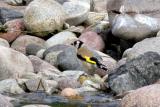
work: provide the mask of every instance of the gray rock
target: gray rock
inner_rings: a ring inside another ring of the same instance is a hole
[[[37,73],[41,72],[45,72],[49,71],[54,73],[58,75],[59,73],[60,75],[60,71],[55,67],[46,62],[35,56],[31,55],[30,54],[29,58],[31,61],[34,68],[34,72]]]
[[[19,18],[23,18],[23,14],[13,10],[1,7],[0,8],[0,13],[1,19],[0,17],[0,22],[4,23],[3,24],[8,21],[11,20]]]
[[[45,50],[43,54],[43,59],[44,57],[45,61],[49,62],[51,65],[56,66],[57,66],[57,56],[64,50],[70,46],[64,45],[56,45],[54,46],[49,48]]]
[[[11,5],[16,6],[20,6],[29,4],[31,1],[34,1],[32,0],[7,0],[6,2]]]
[[[1,81],[0,82],[0,93],[7,93],[16,94],[20,94],[24,93],[23,89],[21,88],[20,87],[15,79],[6,79]]]
[[[136,21],[134,18],[126,14],[122,15],[124,14],[120,15],[119,15],[113,20],[112,27],[112,31],[113,35],[118,37],[122,39],[129,40],[139,41],[145,38],[150,37],[156,35],[154,34],[155,32],[151,29],[152,28],[145,23],[149,23],[147,21],[145,22],[146,21],[141,22]],[[147,18],[144,19],[147,20],[148,20],[148,16]]]
[[[135,44],[132,48],[128,49],[123,53],[123,57],[126,58],[127,58],[127,60],[135,58],[140,55],[150,51],[154,52],[158,52],[156,53],[160,54],[160,49],[158,48],[159,46],[160,41],[160,37],[152,37],[154,38],[149,38],[145,39],[142,41]]]
[[[26,55],[35,55],[36,56],[37,55],[39,51],[44,49],[45,48],[41,46],[36,44],[30,44],[26,46]]]
[[[58,81],[58,89],[62,90],[66,88],[80,88],[80,86],[81,86],[79,82],[73,78],[69,78],[66,77],[62,78]]]
[[[93,6],[94,10],[94,11],[99,12],[107,12],[107,2],[110,0],[93,0],[94,2],[94,6],[93,4],[94,8]],[[120,0],[113,3],[115,4],[120,1]]]
[[[61,30],[63,26],[64,22],[66,18],[65,17],[66,14],[62,6],[57,2],[53,0],[33,0],[27,7],[24,16],[24,20],[26,23],[26,25],[27,29],[34,33],[36,35],[41,37],[45,37],[46,36],[50,33],[54,32],[56,30]]]
[[[70,47],[66,49],[58,55],[57,60],[57,64],[59,68],[59,69],[64,71],[65,70],[80,70],[85,71],[82,63],[77,57],[76,49],[74,47]]]
[[[138,57],[134,59],[129,61],[125,64],[116,69],[114,73],[110,74],[108,79],[109,85],[109,86],[114,92],[118,93],[122,93],[127,91],[136,89],[147,85],[152,84],[158,80],[160,75],[159,68],[160,70],[160,55],[154,52],[148,52],[143,55],[141,55]]]
[[[0,38],[0,45],[3,46],[8,47],[9,49],[10,46],[7,40]]]
[[[46,48],[47,48],[60,44],[69,44],[74,43],[72,42],[78,39],[74,33],[68,31],[64,31],[62,32],[61,32],[55,35],[48,39],[45,43]]]
[[[43,39],[36,37],[28,35],[24,35],[19,37],[12,43],[11,48],[12,48],[24,54],[26,54],[26,47],[30,44],[34,44],[38,45],[42,47],[44,47],[44,45],[45,41]]]
[[[12,103],[6,98],[4,98],[6,97],[0,94],[0,107],[14,107]]]
[[[88,3],[80,1],[75,1],[73,2],[65,2],[63,5],[63,7],[66,12],[68,16],[66,20],[67,23],[71,25],[76,25],[80,24],[86,20],[88,16],[90,8],[90,5]]]
[[[26,105],[21,107],[50,107],[52,106],[44,105],[33,104],[31,105]]]
[[[23,54],[12,49],[1,46],[0,47],[0,64],[1,62],[0,69],[0,80],[6,79],[9,78],[20,78],[27,74],[28,73],[32,73],[33,71],[33,67],[31,61]]]

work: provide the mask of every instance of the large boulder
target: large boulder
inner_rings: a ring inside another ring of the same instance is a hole
[[[127,95],[122,99],[121,103],[121,107],[158,107],[160,104],[160,97],[159,99],[160,93],[160,84],[153,84],[155,85],[151,85],[144,87],[143,87],[132,92]]]
[[[131,48],[127,50],[123,53],[123,57],[126,58],[127,58],[127,60],[135,58],[140,55],[150,51],[154,52],[158,52],[156,53],[160,54],[160,49],[158,48],[160,44],[160,37],[154,37],[152,38],[147,38],[142,41],[141,41],[137,43]]]
[[[1,46],[0,47],[0,64],[1,62],[0,69],[0,80],[6,79],[9,78],[20,78],[27,74],[28,73],[33,72],[33,67],[31,61],[23,54],[12,49]]]
[[[27,29],[32,32],[38,36],[44,37],[50,33],[54,32],[56,30],[61,30],[65,21],[65,14],[66,14],[62,6],[57,2],[53,0],[33,0],[27,7],[24,16],[24,20],[26,24]]]
[[[148,37],[155,36],[156,36],[156,34],[159,30],[160,28],[159,23],[160,25],[160,20],[156,18],[154,18],[140,14],[139,14],[132,16],[125,14],[120,15],[116,16],[114,20],[113,19],[112,27],[112,31],[113,35],[125,40],[130,40],[139,41]]]
[[[148,52],[143,55],[141,55],[138,57],[127,62],[119,67],[120,68],[115,69],[115,72],[110,74],[108,80],[109,86],[114,92],[118,93],[122,93],[127,91],[136,89],[147,85],[152,84],[158,80],[160,76],[160,70],[159,72],[160,66],[160,55],[154,52]]]

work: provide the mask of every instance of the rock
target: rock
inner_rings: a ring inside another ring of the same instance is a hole
[[[86,20],[88,16],[90,8],[90,5],[88,3],[80,1],[74,1],[72,2],[65,2],[63,5],[63,7],[66,12],[68,16],[66,20],[66,22],[70,25],[76,25],[80,24]]]
[[[147,38],[142,41],[137,43],[131,48],[126,50],[123,54],[123,58],[127,58],[127,60],[135,58],[140,55],[145,53],[148,52],[152,51],[153,52],[158,52],[156,53],[160,54],[160,49],[158,48],[160,39],[160,37],[154,37],[152,38]]]
[[[56,74],[60,74],[60,71],[55,67],[44,61],[37,57],[36,56],[30,55],[29,58],[31,61],[34,68],[34,72],[37,73],[41,72],[45,72],[49,71],[55,73]]]
[[[58,81],[58,89],[62,90],[66,88],[79,88],[81,85],[80,84],[76,79],[67,77],[64,77]]]
[[[94,2],[94,11],[99,12],[107,12],[107,2],[110,0],[93,0]],[[115,4],[120,1],[115,1],[114,4]]]
[[[6,47],[8,47],[9,49],[10,45],[7,40],[0,38],[0,45]]]
[[[85,26],[71,26],[67,29],[65,30],[68,31],[81,34],[85,28],[83,27]]]
[[[5,7],[0,7],[0,15],[1,17],[0,22],[4,23],[3,24],[7,22],[8,21],[19,18],[23,18],[23,14],[18,12],[11,9],[3,8]]]
[[[75,34],[71,32],[67,31],[62,31],[64,32],[61,32],[55,35],[48,39],[45,43],[46,48],[47,48],[60,44],[69,44],[73,43],[73,41],[77,40],[77,38]]]
[[[75,97],[79,94],[78,93],[75,89],[69,88],[64,88],[66,89],[62,90],[61,95],[65,97]]]
[[[20,94],[24,93],[23,89],[21,88],[20,87],[15,79],[6,79],[1,81],[0,82],[0,93],[5,93],[16,94]],[[6,84],[7,84],[7,85],[6,86]]]
[[[111,73],[108,78],[109,86],[114,92],[118,93],[122,93],[127,91],[136,89],[147,85],[155,83],[159,78],[160,73],[159,70],[160,55],[158,53],[152,52],[147,52],[142,55],[138,56],[138,57],[127,62],[123,65],[116,69],[115,68],[115,72]]]
[[[75,79],[76,80],[78,80],[81,75],[88,75],[83,71],[79,71],[67,70],[68,71],[63,71],[61,75],[62,76]]]
[[[112,31],[113,35],[118,37],[122,39],[128,40],[139,41],[144,39],[148,37],[154,36],[155,31],[153,31],[149,25],[146,24],[150,22],[147,22],[150,20],[149,17],[146,16],[146,17],[142,19],[147,21],[139,22],[137,21],[132,17],[126,14],[122,15],[124,14],[121,15],[119,15],[113,20],[112,27]],[[152,21],[151,23],[153,23]]]
[[[85,71],[82,63],[77,57],[76,49],[74,47],[70,47],[68,48],[67,48],[62,52],[58,55],[57,60],[57,64],[60,70],[64,71],[65,70],[80,70]]]
[[[43,47],[44,47],[44,45],[45,41],[43,39],[36,37],[28,35],[26,35],[18,37],[12,44],[11,47],[12,48],[24,54],[26,54],[26,47],[30,44],[34,44],[39,45]]]
[[[7,0],[6,2],[11,5],[16,6],[20,6],[29,4],[31,1],[34,1],[32,0]]]
[[[151,85],[140,88],[130,93],[123,98],[121,102],[121,107],[132,107],[136,105],[138,107],[158,107],[160,104],[159,94],[160,92],[160,84],[153,84],[155,85]]]
[[[61,30],[63,26],[64,22],[66,18],[65,16],[66,14],[62,6],[57,2],[53,0],[33,0],[27,7],[24,16],[24,20],[26,24],[27,29],[32,32],[36,35],[41,37],[45,37],[46,36],[50,33],[54,32],[56,30]]]
[[[62,45],[56,45],[49,48],[45,50],[43,54],[43,59],[44,57],[45,61],[49,62],[51,65],[56,66],[57,66],[57,56],[64,50],[70,46],[64,45],[60,44]]]
[[[94,32],[89,31],[89,32],[82,33],[82,35],[78,38],[85,43],[85,45],[96,50],[102,51],[105,47],[105,44],[101,36]]]
[[[156,37],[160,37],[160,32],[159,30],[156,36]]]
[[[81,93],[81,94],[85,92],[97,92],[98,90],[94,88],[89,86],[84,86],[86,87],[82,87],[75,89],[79,92],[77,93]]]
[[[0,107],[14,107],[12,103],[6,98],[5,97],[5,96],[0,94]]]
[[[93,25],[99,22],[105,18],[105,17],[109,15],[106,13],[90,12],[86,21],[84,22],[88,25]]]
[[[0,47],[0,64],[1,62],[0,69],[0,80],[6,79],[9,78],[20,78],[27,74],[28,73],[32,73],[33,71],[33,67],[31,61],[24,55],[23,54],[12,49],[1,46]]]
[[[33,104],[31,105],[25,105],[21,107],[50,107],[52,106],[44,105]]]
[[[25,28],[24,23],[22,19],[13,19],[15,20],[7,21],[4,25],[6,28],[6,32],[4,32],[0,33],[0,38],[2,38],[8,41],[8,42],[12,42],[13,41],[18,37],[21,35]]]
[[[39,53],[39,51],[45,50],[44,47],[41,46],[36,44],[30,44],[26,46],[26,55],[33,55],[37,56]],[[39,55],[43,57],[42,58],[44,57],[41,55]]]

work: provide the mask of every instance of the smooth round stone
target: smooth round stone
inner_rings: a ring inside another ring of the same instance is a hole
[[[90,5],[87,3],[79,1],[74,1],[76,2],[65,2],[63,5],[64,10],[65,10],[68,16],[66,22],[71,25],[76,25],[80,24],[86,20],[88,16],[90,8]]]
[[[74,89],[70,88],[66,88],[62,90],[61,95],[65,97],[74,97],[78,95],[78,92]]]
[[[10,47],[10,46],[7,40],[0,38],[0,45],[6,47]]]

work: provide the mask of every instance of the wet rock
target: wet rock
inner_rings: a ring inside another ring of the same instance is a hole
[[[129,61],[125,64],[116,69],[115,72],[109,75],[109,80],[108,78],[109,85],[112,90],[117,93],[122,93],[127,91],[136,89],[147,85],[152,84],[158,80],[159,78],[160,73],[159,70],[160,66],[159,65],[160,59],[160,55],[154,52],[146,52],[148,53],[144,53],[144,55],[141,55],[138,57]]]
[[[73,43],[73,41],[77,40],[77,38],[75,34],[71,32],[67,31],[62,31],[64,32],[61,32],[55,35],[50,38],[45,42],[45,46],[48,48],[59,44],[69,44]]]
[[[76,25],[80,24],[86,20],[88,16],[90,8],[90,5],[88,3],[80,1],[75,1],[73,2],[65,2],[63,5],[63,7],[66,12],[68,16],[66,20],[66,22],[70,25]]]
[[[12,42],[13,41],[22,34],[22,33],[25,28],[24,23],[22,19],[13,19],[15,20],[7,21],[4,25],[6,28],[6,32],[4,32],[0,33],[0,38],[2,38],[8,41],[8,42]]]
[[[26,105],[21,107],[50,107],[52,106],[44,105],[33,104],[31,105]]]
[[[6,98],[4,98],[6,97],[0,94],[0,107],[14,107],[12,103]]]
[[[16,94],[20,94],[24,93],[23,89],[21,88],[20,87],[15,79],[6,79],[1,81],[0,82],[0,93],[7,93]],[[7,84],[7,85],[6,86],[6,84]]]
[[[76,79],[67,77],[64,77],[58,81],[58,89],[62,90],[66,88],[79,88],[81,85],[80,84]]]
[[[33,67],[31,61],[24,55],[23,54],[12,49],[1,46],[0,47],[0,63],[1,61],[0,69],[1,67],[0,72],[0,80],[6,79],[9,78],[20,78],[27,74],[28,73],[33,72]]]
[[[80,70],[85,71],[82,63],[77,57],[76,49],[74,47],[70,47],[66,49],[58,55],[57,60],[57,64],[59,68],[59,69],[64,71],[65,70]]]
[[[24,16],[24,20],[26,24],[27,29],[32,32],[36,35],[41,37],[45,37],[46,36],[50,33],[54,32],[56,30],[61,30],[63,26],[65,19],[65,14],[66,14],[62,6],[57,2],[53,0],[46,0],[48,1],[40,0],[35,0],[29,4],[26,9]]]
[[[127,60],[135,58],[140,55],[150,51],[154,52],[158,52],[156,53],[160,54],[160,49],[158,48],[160,39],[160,37],[152,37],[154,38],[149,38],[145,39],[142,41],[137,43],[131,48],[127,50],[123,53],[123,57],[126,58],[127,58]]]
[[[134,106],[141,107],[148,107],[146,106],[150,107],[148,106],[152,107],[156,107],[160,105],[159,92],[160,94],[160,84],[153,84],[155,85],[151,85],[140,88],[130,93],[123,98],[121,102],[121,107],[130,107]]]
[[[147,25],[148,22],[150,20],[149,17],[145,16],[148,18],[143,18],[144,21],[144,19],[148,21],[141,22],[136,21],[134,18],[126,14],[123,15],[119,15],[116,17],[115,18],[113,21],[112,26],[112,31],[113,35],[118,37],[122,39],[129,40],[139,41],[145,38],[150,37],[156,35],[153,33],[155,33],[151,28],[151,27]],[[152,21],[151,23],[153,23]]]
[[[0,45],[6,47],[10,47],[10,46],[7,40],[0,38]]]
[[[43,54],[43,59],[44,57],[45,61],[49,62],[51,65],[57,66],[57,56],[64,50],[70,46],[64,45],[60,44],[62,45],[56,45],[45,50]]]
[[[24,35],[19,37],[12,43],[11,48],[12,48],[24,54],[26,54],[26,47],[30,44],[34,44],[39,45],[43,47],[44,47],[44,45],[45,41],[43,39],[36,37],[28,35]]]
[[[102,51],[104,49],[105,45],[105,44],[101,36],[94,32],[90,31],[88,32],[82,33],[82,35],[78,38],[85,43],[85,45],[96,50]]]
[[[70,88],[66,88],[62,90],[61,95],[65,97],[75,97],[79,94],[78,93],[75,89]]]
[[[39,51],[45,50],[44,47],[41,46],[36,44],[30,44],[26,46],[26,55],[33,55],[38,56],[39,53],[40,55]],[[41,56],[40,54],[41,57],[39,58],[43,58],[42,54]]]
[[[5,7],[0,7],[0,15],[1,17],[0,22],[4,23],[3,24],[7,22],[8,21],[19,18],[23,18],[23,14],[18,12],[11,9],[3,8]]]
[[[55,73],[55,74],[59,74],[60,72],[57,68],[44,61],[37,57],[32,55],[30,55],[29,58],[31,61],[34,68],[34,72],[37,73],[41,72],[45,72],[49,71]]]

